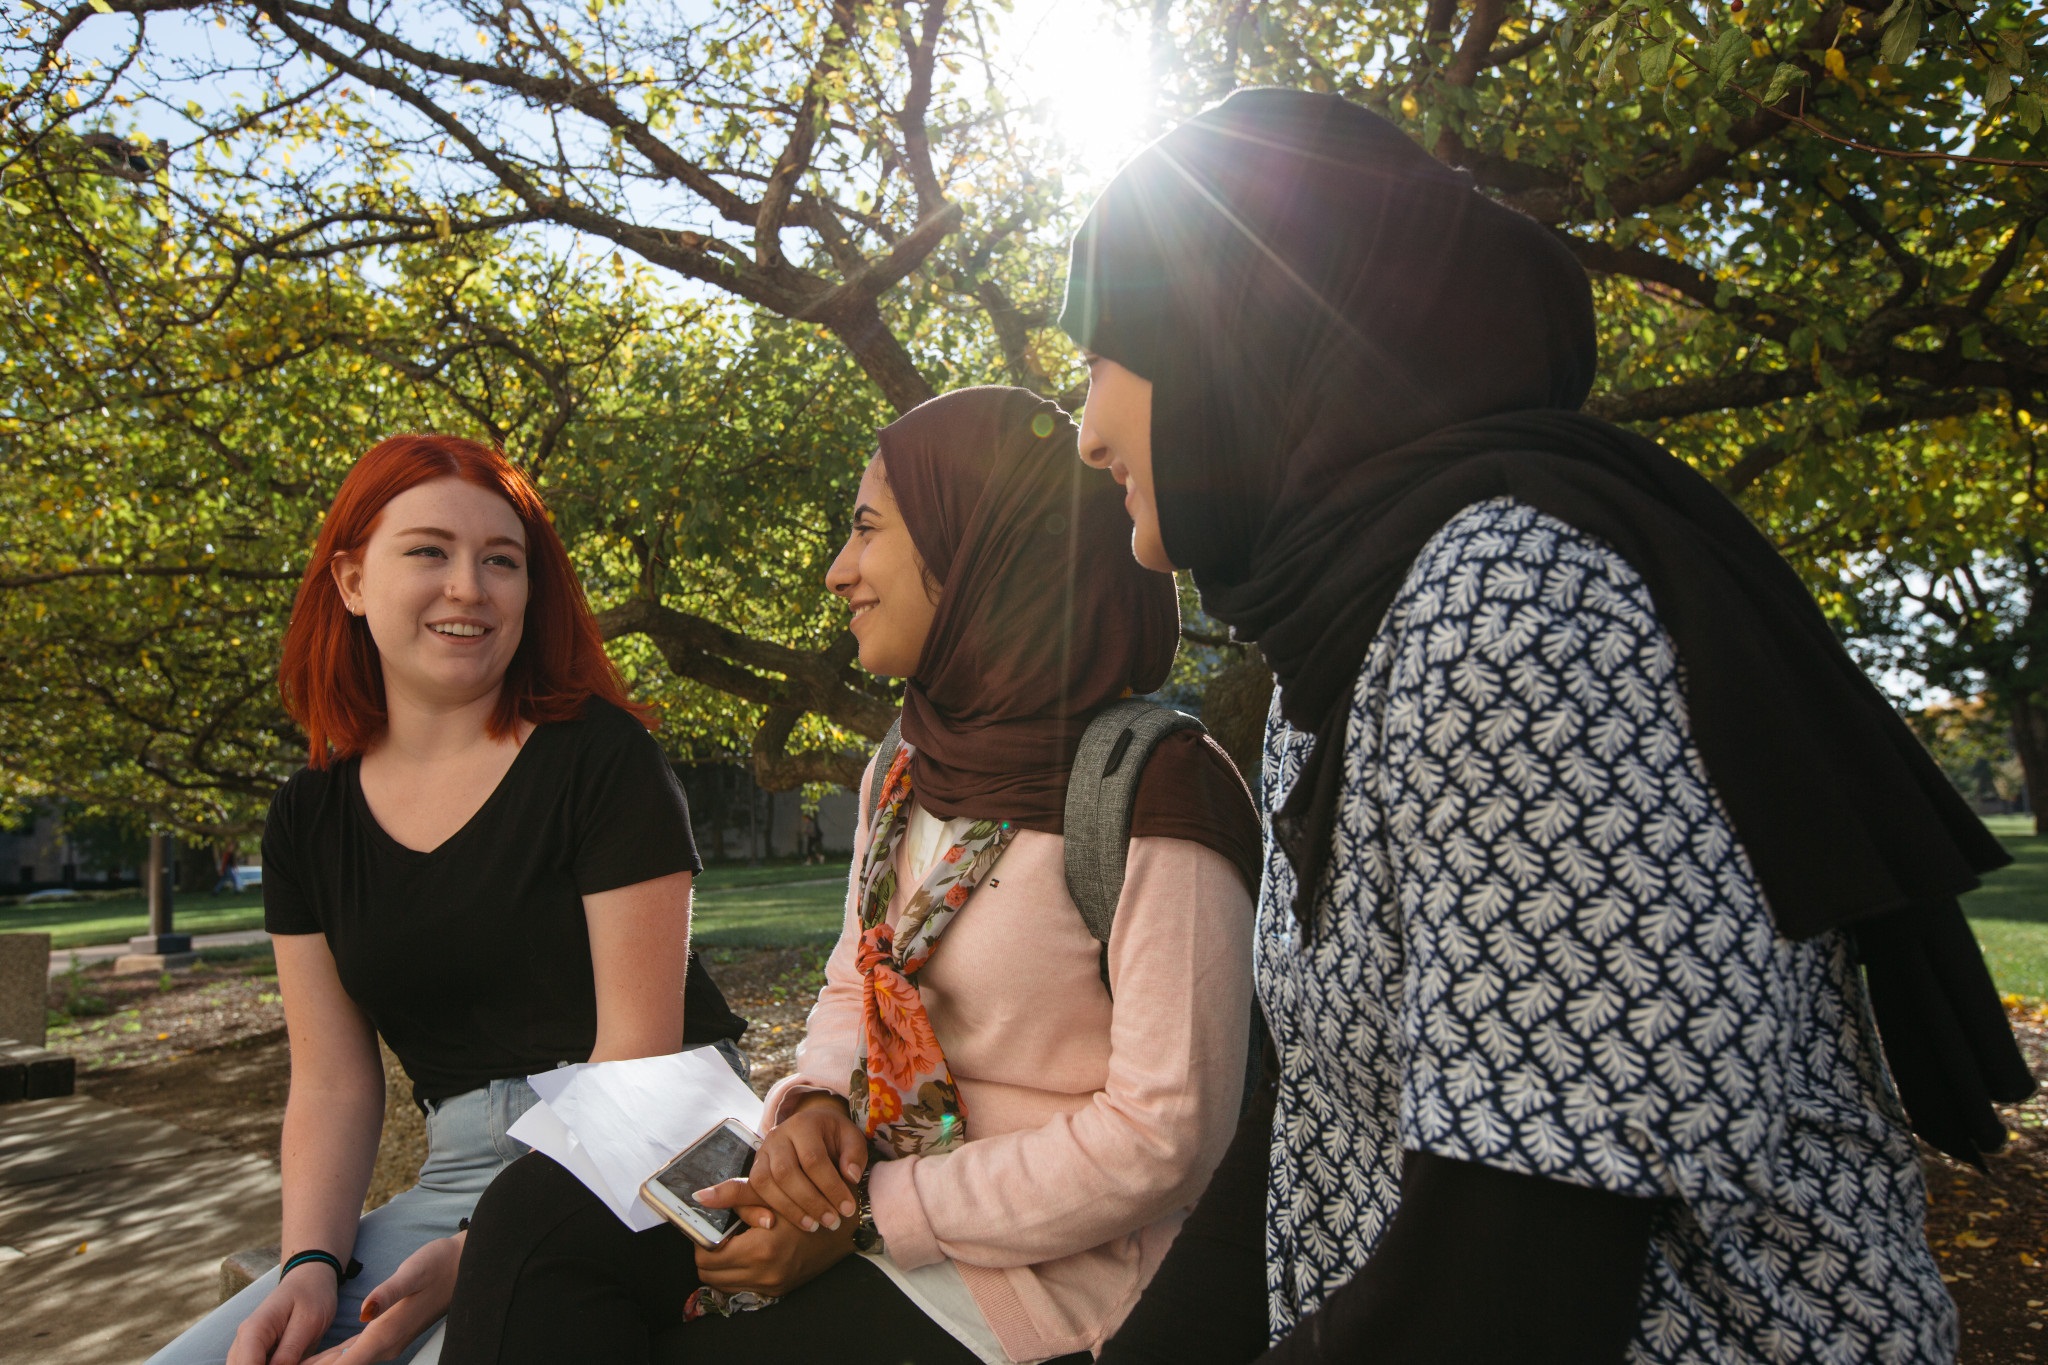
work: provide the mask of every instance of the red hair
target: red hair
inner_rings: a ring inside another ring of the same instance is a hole
[[[380,658],[365,621],[348,612],[331,574],[337,556],[360,553],[390,500],[431,480],[454,477],[506,499],[525,527],[529,592],[521,640],[506,672],[487,732],[495,739],[514,733],[520,720],[538,724],[572,719],[593,695],[626,709],[649,724],[649,713],[629,700],[619,674],[608,656],[577,576],[536,488],[499,450],[472,440],[433,433],[408,433],[385,438],[350,469],[327,513],[297,595],[283,645],[278,682],[286,709],[308,734],[310,766],[317,768],[364,753],[388,723]]]

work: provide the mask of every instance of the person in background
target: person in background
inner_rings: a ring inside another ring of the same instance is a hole
[[[689,951],[690,890],[698,863],[682,790],[609,661],[562,544],[532,483],[493,448],[455,436],[407,433],[379,442],[348,472],[326,516],[287,626],[279,683],[288,709],[309,737],[309,762],[273,799],[263,839],[265,921],[274,943],[291,1053],[291,1086],[283,1125],[283,1262],[156,1354],[152,1365],[280,1365],[410,1359],[451,1298],[465,1218],[495,1173],[526,1150],[506,1130],[535,1100],[524,1076],[568,1063],[668,1054],[692,1041],[733,1049],[744,1028]],[[417,1184],[370,1213],[361,1214],[385,1110],[380,1034],[398,1057],[425,1112],[429,1150]]]
[[[636,1235],[556,1163],[535,1155],[512,1165],[479,1203],[450,1319],[445,1365],[581,1360],[943,1365],[1087,1359],[1128,1312],[1226,1145],[1241,1102],[1250,995],[1250,880],[1260,836],[1247,791],[1221,750],[1197,731],[1167,736],[1145,766],[1132,815],[1123,888],[1105,958],[1066,889],[1062,819],[1069,774],[1088,718],[1123,695],[1161,686],[1176,652],[1179,619],[1173,579],[1130,562],[1116,487],[1075,460],[1074,427],[1056,406],[1019,389],[975,388],[930,400],[884,430],[859,488],[852,533],[826,580],[848,606],[863,668],[906,680],[901,747],[888,771],[867,771],[845,920],[793,1074],[767,1095],[767,1132],[749,1181],[709,1192],[705,1203],[745,1206],[751,1227],[709,1252],[667,1225]],[[727,1311],[762,1294],[779,1299],[753,1311]]]
[[[1378,115],[1334,97],[1271,89],[1239,92],[1163,137],[1120,170],[1076,234],[1063,324],[1091,366],[1080,454],[1124,484],[1140,563],[1191,569],[1207,611],[1263,651],[1278,677],[1263,778],[1271,825],[1256,942],[1257,984],[1280,1062],[1271,1118],[1249,1123],[1106,1362],[1464,1362],[1953,1361],[1958,1324],[1922,1227],[1925,1193],[1912,1131],[1966,1161],[2004,1141],[1993,1105],[2033,1089],[1955,896],[2007,857],[1842,648],[1794,572],[1729,500],[1656,444],[1580,414],[1596,365],[1592,292],[1564,237],[1486,198]]]

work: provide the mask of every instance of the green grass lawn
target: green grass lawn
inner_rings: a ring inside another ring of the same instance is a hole
[[[784,861],[756,866],[720,865],[709,868],[698,878],[695,914],[695,941],[710,947],[778,947],[831,944],[841,926],[845,891],[845,863],[829,861],[819,866]],[[2001,991],[2048,999],[2048,837],[2034,836],[2029,816],[1996,816],[1986,821],[2016,855],[2014,864],[1991,875],[1984,886],[1964,899],[1963,906]],[[0,931],[49,931],[57,949],[119,941],[147,931],[147,906],[139,895],[130,893],[74,903],[48,902],[24,906],[0,906]],[[184,896],[175,903],[175,925],[180,932],[211,933],[261,927],[261,895],[255,890],[236,896]]]
[[[51,932],[55,949],[121,942],[148,931],[147,902],[138,890],[111,896],[0,907],[0,932]],[[198,934],[262,928],[261,891],[253,889],[237,895],[186,895],[173,898],[173,921],[176,932]]]
[[[696,882],[698,939],[716,946],[786,946],[833,941],[840,927],[846,876],[845,862],[818,865],[780,861],[752,867],[719,865],[707,869]],[[121,942],[147,932],[147,903],[138,891],[106,895],[92,894],[81,900],[0,906],[0,932],[51,932],[55,949]],[[180,933],[203,934],[262,928],[261,891],[253,889],[238,895],[185,895],[174,899],[173,926]]]
[[[2048,999],[2048,837],[2034,836],[2032,816],[1989,816],[1986,822],[2014,855],[2015,863],[1990,875],[1981,888],[1965,897],[1962,903],[2000,991]]]
[[[807,865],[798,860],[779,860],[752,866],[736,863],[711,863],[696,878],[698,892],[834,878],[843,885],[846,879],[850,854],[828,854],[824,863]]]
[[[844,867],[834,870],[828,865],[805,869],[812,874],[827,873],[814,884],[753,885],[726,891],[707,873],[693,906],[693,942],[710,947],[782,947],[832,944],[843,922],[846,883]]]

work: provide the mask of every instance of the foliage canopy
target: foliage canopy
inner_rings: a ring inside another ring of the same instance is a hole
[[[9,280],[4,355],[8,520],[44,518],[0,551],[0,647],[9,665],[5,714],[35,710],[40,730],[0,718],[0,765],[24,774],[114,770],[166,811],[193,793],[242,813],[292,748],[265,690],[281,595],[337,468],[383,429],[426,422],[484,430],[542,472],[622,659],[664,703],[679,747],[750,745],[774,784],[846,776],[851,736],[879,730],[887,694],[861,678],[815,583],[874,425],[939,388],[996,378],[1078,398],[1070,352],[1050,327],[1067,231],[1092,186],[1006,63],[1003,6],[968,0],[808,8],[634,0],[333,6],[302,0],[93,0],[38,10],[0,44],[0,195]],[[2041,14],[2017,3],[1422,0],[1389,5],[1150,0],[1110,7],[1148,46],[1153,128],[1250,82],[1333,90],[1381,110],[1498,197],[1552,227],[1595,277],[1605,360],[1592,410],[1660,438],[1727,489],[1790,555],[1843,623],[1876,622],[1895,583],[1945,583],[1956,569],[2040,541],[2047,498],[2035,453],[2048,370],[2040,281],[2047,202]]]

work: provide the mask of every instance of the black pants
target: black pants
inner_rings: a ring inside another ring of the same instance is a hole
[[[587,1361],[615,1365],[676,1365],[687,1361],[775,1365],[779,1362],[829,1362],[833,1365],[978,1365],[977,1357],[926,1315],[865,1258],[850,1256],[777,1303],[759,1311],[681,1322],[682,1303],[699,1285],[692,1243],[669,1225],[634,1234],[556,1162],[534,1153],[511,1165],[491,1184],[477,1206],[462,1261],[442,1358],[444,1365],[568,1365]],[[1089,1355],[1062,1358],[1085,1365]]]

